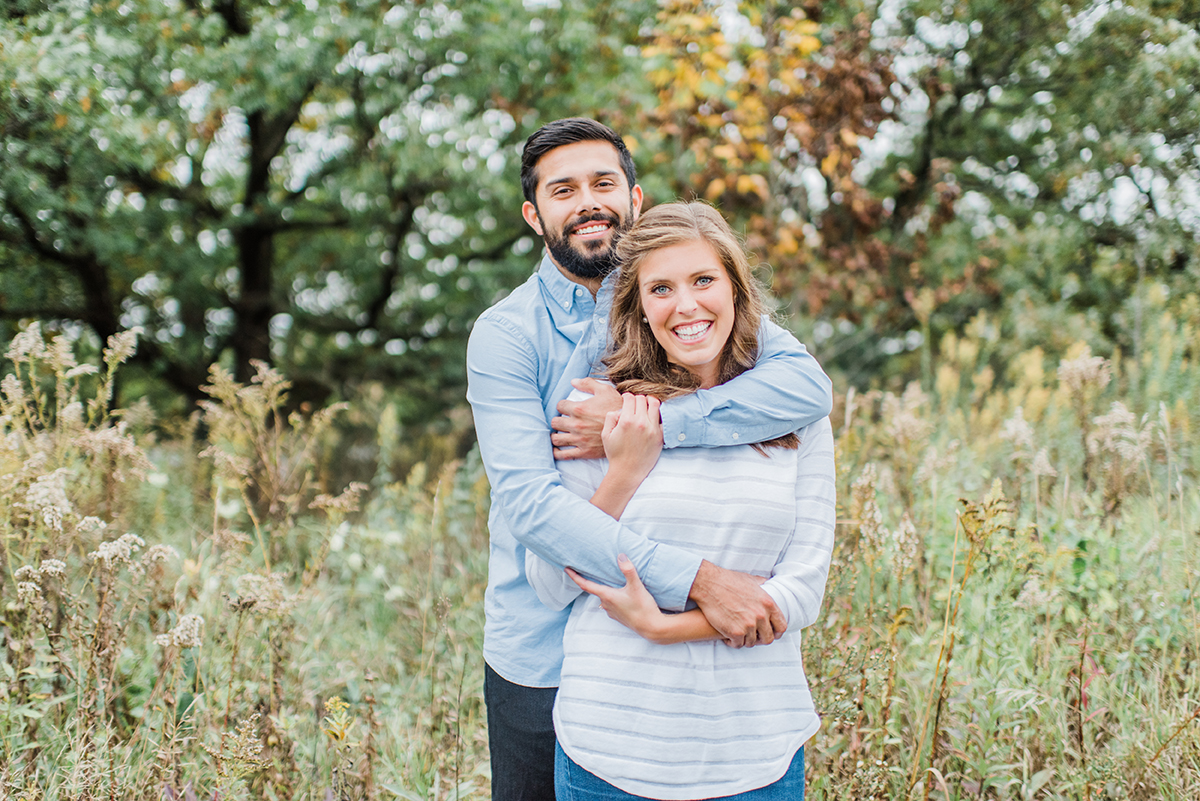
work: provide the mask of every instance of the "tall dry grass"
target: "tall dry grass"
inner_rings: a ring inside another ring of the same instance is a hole
[[[382,470],[370,486],[346,485],[328,459],[338,411],[286,416],[286,380],[265,368],[245,387],[214,371],[205,415],[169,441],[156,441],[146,409],[110,410],[113,375],[135,345],[128,333],[110,343],[101,366],[77,365],[68,344],[32,328],[9,344],[13,370],[0,387],[0,639],[0,796],[24,799],[193,798],[486,798],[488,775],[482,701],[482,595],[486,577],[487,484],[475,455],[428,475],[422,466],[398,483]],[[1098,358],[1081,345],[1060,361],[1031,350],[996,375],[994,326],[974,324],[965,338],[945,340],[925,386],[840,395],[833,418],[838,433],[840,524],[824,614],[804,635],[807,671],[825,724],[806,749],[810,798],[1189,799],[1200,797],[1200,501],[1195,430],[1200,399],[1195,322],[1163,315],[1139,360]],[[404,435],[392,424],[381,426],[379,448],[393,450]],[[186,435],[202,422],[209,435],[203,444]]]

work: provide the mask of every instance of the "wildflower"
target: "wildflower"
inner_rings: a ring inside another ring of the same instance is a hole
[[[274,573],[268,576],[256,574],[244,574],[235,580],[235,585],[239,598],[232,603],[248,609],[253,608],[261,614],[281,614],[289,612],[295,604],[295,598],[286,593],[283,583],[283,574]]]
[[[111,367],[122,363],[136,352],[137,338],[142,332],[142,328],[138,326],[125,331],[119,332],[109,337],[103,353],[103,361]]]
[[[1090,348],[1085,348],[1082,354],[1077,359],[1061,359],[1057,374],[1060,382],[1074,394],[1079,394],[1091,387],[1102,389],[1111,381],[1111,366],[1109,361],[1102,357],[1091,355]]]
[[[905,512],[898,526],[891,535],[893,566],[897,575],[902,576],[914,565],[916,558],[919,541],[915,527],[909,515]]]
[[[1050,462],[1047,448],[1041,448],[1034,458],[1033,469],[1035,476],[1042,476],[1055,477],[1058,475],[1057,471]]]
[[[93,516],[88,516],[80,520],[76,527],[77,533],[90,533],[96,531],[101,531],[107,528],[107,523],[101,519]]]
[[[148,566],[178,558],[178,552],[174,547],[162,544],[157,544],[150,547],[144,555],[141,560],[144,566]]]
[[[883,524],[882,513],[875,499],[878,474],[874,463],[867,463],[858,479],[852,483],[852,513],[859,521],[860,535],[866,548],[873,553],[878,553],[883,543]]]
[[[45,343],[38,322],[34,322],[14,336],[6,353],[5,357],[14,363],[42,358],[46,352]]]
[[[29,604],[41,595],[41,588],[39,584],[32,582],[18,582],[17,587],[17,591],[18,599],[23,603]]]
[[[369,488],[366,484],[359,482],[351,482],[347,488],[340,494],[336,496],[332,496],[325,494],[318,495],[310,505],[310,509],[321,509],[329,513],[335,512],[342,514],[358,511],[358,497]]]
[[[41,562],[39,572],[42,578],[61,578],[65,573],[66,564],[59,559],[46,559]]]
[[[1032,611],[1043,608],[1056,597],[1055,593],[1043,590],[1040,586],[1039,578],[1035,576],[1026,581],[1015,603],[1020,608]]]
[[[171,646],[182,648],[201,647],[203,640],[202,636],[204,625],[204,617],[197,615],[185,615],[180,618],[176,626],[168,632],[157,636],[155,641],[160,646],[166,648]]]
[[[65,481],[69,471],[63,467],[39,477],[30,486],[26,492],[24,503],[18,505],[33,515],[41,517],[46,527],[58,532],[62,532],[65,518],[75,512],[65,492]]]
[[[38,571],[31,566],[25,565],[16,570],[14,573],[14,578],[19,582],[26,581],[24,582],[36,581],[38,577]]]
[[[23,386],[18,378],[14,375],[10,373],[4,376],[0,383],[0,391],[11,406],[21,406],[25,404],[26,398]]]
[[[145,543],[141,538],[131,533],[127,533],[115,541],[101,543],[96,551],[89,553],[89,558],[103,563],[107,569],[112,569],[115,564],[131,564],[131,558]]]
[[[1013,416],[1004,421],[1000,436],[1003,440],[1011,442],[1014,446],[1018,453],[1032,451],[1034,443],[1034,433],[1032,428],[1025,419],[1023,413],[1023,407],[1017,406]]]

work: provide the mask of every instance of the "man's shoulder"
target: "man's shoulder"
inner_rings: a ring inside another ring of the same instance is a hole
[[[548,317],[549,313],[541,288],[538,275],[535,273],[505,297],[480,314],[475,323],[497,323],[505,327],[522,330],[530,326],[540,317]]]

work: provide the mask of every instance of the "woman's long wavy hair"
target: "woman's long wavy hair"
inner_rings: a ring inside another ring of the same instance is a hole
[[[741,242],[720,213],[702,202],[674,202],[655,206],[640,216],[636,224],[617,243],[619,270],[610,319],[611,345],[603,361],[607,376],[619,391],[650,395],[665,400],[699,390],[701,381],[685,367],[673,364],[645,322],[639,283],[640,268],[649,255],[664,248],[701,241],[713,248],[733,287],[734,326],[719,357],[718,383],[725,383],[754,366],[759,352],[759,332],[766,309],[763,291],[755,279]],[[793,433],[761,445],[796,448],[799,441]]]

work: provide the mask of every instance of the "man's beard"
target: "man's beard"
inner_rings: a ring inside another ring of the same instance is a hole
[[[616,245],[620,235],[629,229],[633,223],[630,219],[622,220],[612,215],[601,213],[597,213],[583,218],[574,220],[564,228],[568,229],[552,236],[543,221],[544,239],[547,248],[556,262],[569,273],[581,279],[590,280],[607,276],[617,266]],[[609,223],[613,232],[610,242],[606,243],[601,240],[595,240],[583,243],[588,252],[581,252],[570,243],[568,231],[577,228],[587,222],[603,221]]]

